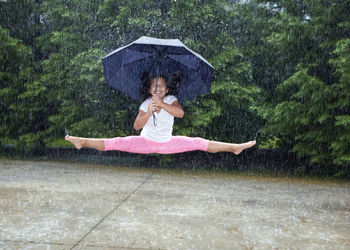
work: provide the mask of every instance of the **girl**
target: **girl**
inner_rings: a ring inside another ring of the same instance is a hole
[[[119,137],[108,139],[99,139],[76,137],[67,135],[65,139],[73,144],[78,149],[85,147],[91,148],[102,151],[113,150],[144,154],[156,153],[161,154],[172,154],[196,150],[206,151],[211,153],[222,152],[231,152],[237,155],[245,149],[252,147],[256,144],[256,141],[250,141],[245,143],[237,144],[212,141],[196,137],[197,138],[182,136],[172,136],[174,117],[181,118],[184,116],[184,112],[175,95],[177,94],[179,85],[182,79],[181,73],[176,73],[168,77],[164,75],[150,79],[146,71],[141,78],[142,82],[141,95],[144,99],[134,123],[134,128],[137,130],[142,129],[140,136],[135,136]]]

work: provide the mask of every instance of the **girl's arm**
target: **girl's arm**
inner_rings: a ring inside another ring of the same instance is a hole
[[[134,125],[135,130],[138,130],[144,127],[148,120],[152,115],[152,112],[155,111],[156,107],[155,103],[152,100],[148,105],[147,113],[142,110],[140,110],[138,115],[135,120]]]
[[[174,101],[171,105],[164,103],[160,106],[162,108],[167,111],[167,112],[175,117],[179,118],[183,118],[184,114],[184,112],[181,106],[178,102],[179,101]]]
[[[152,116],[152,112],[145,112],[141,110],[140,110],[138,115],[135,120],[134,125],[134,129],[137,130],[142,129],[145,125],[150,117]]]
[[[174,116],[174,117],[181,118],[184,116],[184,112],[181,106],[178,102],[179,101],[174,101],[171,105],[164,103],[159,96],[155,95],[152,97],[152,101],[158,106],[164,109],[170,114]]]

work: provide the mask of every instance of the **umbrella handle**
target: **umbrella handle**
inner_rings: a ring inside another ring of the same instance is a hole
[[[157,77],[155,90],[154,93],[157,93],[158,83],[159,71],[158,73],[159,69],[159,64],[158,66],[157,73]],[[154,111],[152,112],[153,116],[153,120],[154,126],[157,126],[157,121],[155,116],[155,112]]]
[[[154,111],[152,114],[153,114],[153,120],[154,126],[157,126],[157,122]]]

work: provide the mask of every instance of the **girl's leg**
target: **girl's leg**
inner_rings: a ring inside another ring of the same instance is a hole
[[[132,153],[146,154],[155,153],[157,146],[157,142],[154,142],[147,139],[141,136],[127,136],[125,137],[117,137],[109,139],[104,139],[105,151],[111,150],[115,150]]]
[[[119,137],[107,139],[100,139],[86,138],[70,136],[66,135],[65,139],[71,142],[78,149],[85,147],[92,148],[101,151],[116,150],[125,152],[136,153],[144,154],[155,153],[155,148],[158,144],[139,136],[135,136]]]
[[[144,154],[155,153],[158,143],[148,140],[140,136],[136,136],[118,137],[106,139],[80,138],[82,137],[67,136],[64,138],[74,144],[77,149],[81,149],[83,147],[87,147],[102,151],[116,150],[126,152]]]
[[[156,143],[158,144],[156,148],[156,153],[163,154],[173,154],[191,151],[199,150],[204,151],[208,148],[209,140],[206,140],[202,138],[197,137],[177,136],[172,136],[171,140],[167,142],[163,143]]]
[[[71,142],[77,149],[80,149],[84,147],[92,148],[100,151],[106,150],[105,149],[104,139],[85,138],[80,137],[76,137],[67,135],[65,138],[66,140]]]
[[[210,141],[202,138],[196,137],[176,136],[172,136],[171,141],[164,143],[160,143],[156,153],[165,154],[171,154],[184,152],[198,150],[214,153],[221,152],[231,152],[237,155],[245,149],[252,147],[256,144],[256,141],[252,141],[240,144],[234,144],[214,141]]]
[[[208,149],[205,151],[213,153],[222,152],[231,152],[237,155],[239,154],[245,149],[252,147],[256,144],[256,141],[250,141],[245,143],[237,144],[228,143],[213,141],[209,141]]]

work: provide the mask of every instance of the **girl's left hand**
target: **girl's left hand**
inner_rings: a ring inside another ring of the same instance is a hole
[[[162,107],[163,107],[164,102],[163,102],[162,98],[158,95],[153,95],[152,97],[152,101],[157,105],[155,106]]]

